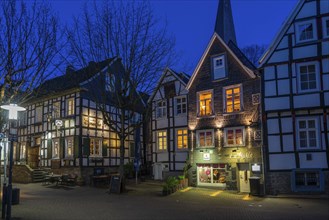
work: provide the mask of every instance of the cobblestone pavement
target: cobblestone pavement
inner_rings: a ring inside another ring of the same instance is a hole
[[[329,218],[329,199],[323,199],[279,198],[259,197],[250,197],[246,194],[240,194],[235,192],[212,189],[196,188],[188,188],[177,192],[168,196],[161,196],[161,183],[150,181],[136,185],[132,183],[127,186],[127,192],[120,194],[108,194],[107,188],[96,188],[87,186],[81,187],[70,187],[50,185],[46,186],[39,184],[15,184],[20,190],[20,204],[12,206],[12,215],[13,219],[46,219],[77,219],[81,220],[86,219],[164,219],[253,219],[312,219],[320,220]]]

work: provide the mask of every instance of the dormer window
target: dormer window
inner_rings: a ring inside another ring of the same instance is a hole
[[[224,54],[222,55],[216,56],[212,58],[212,66],[213,76],[214,80],[221,79],[226,77],[226,65],[225,56]]]

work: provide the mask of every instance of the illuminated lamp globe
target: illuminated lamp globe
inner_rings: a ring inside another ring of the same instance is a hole
[[[2,105],[0,106],[1,108],[9,111],[9,120],[17,120],[18,117],[17,116],[19,111],[23,111],[27,110],[23,107],[21,107],[16,104],[10,104],[8,105]]]

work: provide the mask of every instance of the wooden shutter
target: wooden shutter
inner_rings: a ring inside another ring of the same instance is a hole
[[[90,138],[83,138],[83,155],[85,156],[89,156],[90,154]]]
[[[103,139],[102,144],[102,156],[105,157],[107,156],[107,151],[108,147],[105,141]]]
[[[47,140],[47,158],[50,159],[52,158],[52,140]]]
[[[60,140],[60,145],[59,150],[60,152],[59,151],[60,158],[64,158],[65,156],[65,138],[61,137]]]
[[[79,145],[80,147],[79,142],[79,136],[74,136],[74,156],[75,158],[79,158]]]

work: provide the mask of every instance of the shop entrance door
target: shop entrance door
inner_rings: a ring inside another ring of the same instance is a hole
[[[249,181],[250,175],[250,171],[246,170],[240,170],[239,173],[240,190],[240,192],[243,192],[250,193],[250,185]]]

